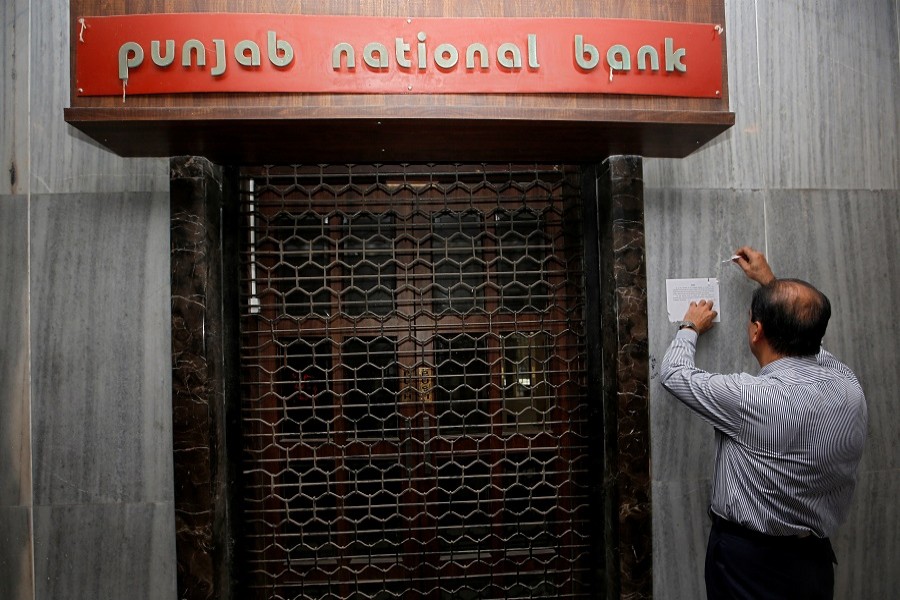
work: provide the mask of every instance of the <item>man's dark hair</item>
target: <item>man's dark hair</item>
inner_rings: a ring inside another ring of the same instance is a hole
[[[831,315],[831,307],[828,298],[816,288],[805,281],[794,279],[776,279],[768,284],[760,287],[753,294],[751,305],[751,321],[762,323],[764,335],[773,349],[780,354],[787,356],[800,356],[818,353]]]

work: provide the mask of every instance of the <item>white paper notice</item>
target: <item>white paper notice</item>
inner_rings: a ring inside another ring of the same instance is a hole
[[[714,308],[718,313],[713,322],[721,322],[721,308],[719,300],[719,283],[717,278],[695,278],[691,279],[666,279],[666,297],[669,322],[676,322],[682,320],[689,307],[690,301],[709,300],[714,301]]]

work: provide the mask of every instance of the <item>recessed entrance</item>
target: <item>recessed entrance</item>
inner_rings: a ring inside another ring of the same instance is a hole
[[[236,545],[239,575],[247,598],[597,598],[590,548],[598,543],[590,496],[592,478],[589,455],[582,191],[578,167],[554,165],[316,166],[242,170],[240,343],[242,530]]]

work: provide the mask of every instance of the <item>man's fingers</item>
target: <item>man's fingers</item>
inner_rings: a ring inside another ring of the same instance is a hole
[[[760,253],[750,246],[744,246],[734,252],[737,257],[736,261],[741,267],[748,266],[755,263],[760,254]]]
[[[700,299],[698,300],[694,300],[690,301],[690,306],[712,306],[713,302],[712,300]]]

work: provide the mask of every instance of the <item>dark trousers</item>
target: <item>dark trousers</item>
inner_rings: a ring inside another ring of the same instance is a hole
[[[705,575],[708,600],[820,600],[833,598],[834,580],[834,554],[829,540],[810,536],[804,538],[792,537],[773,537],[749,530],[713,515],[713,526],[710,534],[705,565]]]

